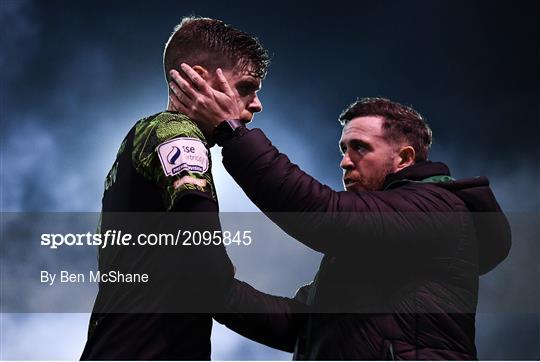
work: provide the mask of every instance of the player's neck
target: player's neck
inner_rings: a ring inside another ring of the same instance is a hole
[[[170,100],[169,100],[167,105],[167,109],[166,110],[170,112],[175,112],[175,110]]]

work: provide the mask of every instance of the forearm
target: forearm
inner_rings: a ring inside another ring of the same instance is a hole
[[[270,142],[261,130],[253,129],[239,137],[234,137],[225,143],[222,150],[223,162],[226,169],[246,193],[251,200],[265,212],[321,212],[337,210],[339,196],[337,192],[319,182],[290,161],[286,155],[280,153]]]
[[[218,314],[214,316],[217,321],[238,333],[248,338],[271,347],[292,353],[298,334],[298,330],[306,311],[305,306],[293,299],[269,295],[255,289],[248,284],[234,279],[226,304],[226,313]]]

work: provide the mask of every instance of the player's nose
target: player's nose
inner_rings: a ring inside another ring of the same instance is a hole
[[[248,106],[248,110],[252,113],[257,113],[262,111],[263,109],[262,103],[258,97],[259,96],[255,96]]]

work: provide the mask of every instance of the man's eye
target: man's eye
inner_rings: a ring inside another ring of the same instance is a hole
[[[353,149],[359,152],[363,153],[369,150],[369,147],[363,143],[355,142],[356,143],[352,144]]]

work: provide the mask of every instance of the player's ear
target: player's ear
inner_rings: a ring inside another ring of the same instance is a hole
[[[412,165],[415,161],[415,151],[413,147],[409,145],[407,146],[401,147],[401,148],[398,153],[399,161],[396,172],[402,169]]]
[[[208,80],[209,78],[209,74],[208,70],[204,67],[199,65],[196,65],[191,68],[200,75],[204,80]]]

